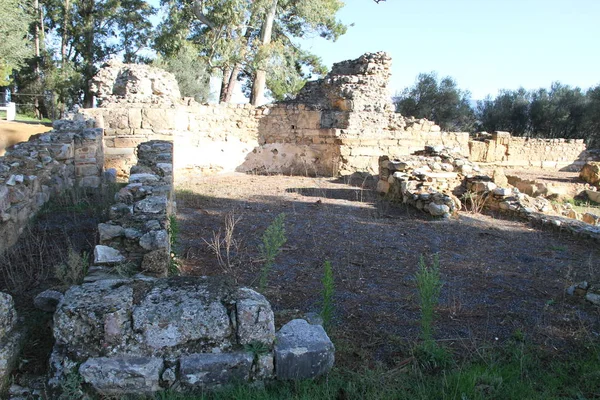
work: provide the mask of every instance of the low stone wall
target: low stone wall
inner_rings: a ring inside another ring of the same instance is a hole
[[[588,161],[596,159],[594,154],[587,151],[583,139],[536,139],[511,136],[509,132],[497,132],[481,135],[478,140],[469,141],[469,158],[473,161],[511,167],[531,167],[551,169],[563,169],[573,171],[579,171],[584,164]]]
[[[83,119],[75,121],[60,120],[54,122],[54,130],[33,137],[27,142],[17,144],[8,149],[3,157],[0,157],[0,239],[0,254],[15,243],[29,221],[35,214],[53,195],[77,186],[82,187],[98,187],[101,182],[104,160],[102,144],[102,129],[93,128],[93,121]]]
[[[428,147],[415,155],[392,159],[387,156],[379,157],[379,179],[377,187],[377,191],[383,194],[391,201],[411,205],[434,216],[449,217],[461,209],[461,202],[459,198],[467,191],[464,181],[466,176],[479,171],[478,167],[462,156],[440,146],[441,147]]]
[[[138,164],[132,168],[129,177],[129,184],[120,190],[114,198],[119,202],[112,206],[109,213],[110,221],[98,224],[99,242],[94,251],[94,266],[90,268],[90,274],[87,278],[88,282],[114,273],[115,270],[126,269],[128,273],[142,272],[154,276],[167,276],[171,258],[170,231],[171,218],[175,213],[175,206],[173,184],[173,143],[161,141],[150,141],[139,145],[137,149]]]

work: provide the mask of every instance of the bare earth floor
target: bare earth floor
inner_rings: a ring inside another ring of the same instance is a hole
[[[339,343],[352,343],[356,351],[345,354],[343,362],[352,363],[353,353],[358,359],[393,364],[407,355],[402,352],[419,338],[419,311],[415,275],[419,259],[423,255],[429,262],[435,253],[439,256],[443,286],[436,327],[436,337],[455,349],[472,350],[484,343],[500,344],[516,335],[523,335],[536,344],[559,353],[600,332],[600,309],[580,299],[567,296],[564,288],[581,281],[600,282],[598,244],[557,232],[535,229],[522,221],[502,219],[496,216],[462,213],[449,220],[433,219],[418,211],[401,205],[391,206],[371,190],[373,182],[368,179],[342,179],[232,174],[194,179],[178,187],[178,217],[180,228],[178,251],[185,273],[200,275],[226,275],[243,285],[257,286],[262,263],[258,249],[263,232],[278,214],[286,213],[287,242],[275,265],[264,293],[271,302],[280,324],[291,318],[295,310],[318,312],[324,261],[329,260],[333,265],[335,281],[335,336]],[[213,232],[224,231],[224,219],[229,212],[239,219],[233,233],[238,248],[231,251],[231,266],[220,267],[208,244],[213,240]]]

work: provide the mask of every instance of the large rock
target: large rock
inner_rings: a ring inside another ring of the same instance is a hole
[[[312,378],[327,373],[332,367],[334,363],[334,355],[335,351],[334,346],[321,325],[310,325],[307,321],[300,319],[295,319],[284,325],[276,335],[275,354],[275,369],[276,377],[280,379],[303,379]]]
[[[592,185],[598,185],[600,182],[600,162],[589,161],[582,168],[579,175],[581,179]]]
[[[192,342],[202,342],[212,345],[229,345],[228,338],[232,332],[229,315],[225,306],[222,301],[224,293],[218,287],[212,287],[201,281],[184,278],[180,278],[160,282],[153,288],[133,310],[133,326],[134,330],[141,333],[146,344],[152,348],[157,349],[181,345]]]
[[[11,296],[5,293],[0,292],[0,394],[4,392],[10,381],[10,375],[16,364],[21,348],[23,336],[15,327],[17,320],[17,315],[14,306],[13,300]]]
[[[57,307],[60,302],[64,297],[62,293],[55,290],[46,290],[38,294],[34,299],[34,303],[35,307],[43,311],[50,312],[54,313]]]
[[[250,378],[250,373],[254,357],[251,353],[245,352],[237,352],[235,353],[207,354],[193,354],[181,357],[180,362],[180,382],[184,390],[195,391],[206,388],[212,388],[226,384],[246,381]]]
[[[90,358],[80,366],[79,372],[85,382],[89,384],[99,393],[105,395],[142,394],[149,394],[160,390],[159,382],[164,363],[161,358],[151,357],[115,357],[113,358]]]

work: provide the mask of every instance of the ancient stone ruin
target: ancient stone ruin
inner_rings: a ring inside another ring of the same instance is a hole
[[[51,386],[56,389],[73,374],[80,376],[89,391],[109,396],[163,391],[200,392],[233,382],[312,378],[327,373],[334,364],[334,348],[322,326],[298,319],[290,321],[276,333],[273,313],[266,297],[251,289],[229,285],[215,278],[169,276],[171,264],[171,224],[176,212],[174,183],[201,174],[237,171],[329,176],[366,173],[379,175],[378,190],[393,201],[409,204],[434,216],[450,217],[467,204],[516,214],[534,222],[600,240],[600,227],[562,216],[545,198],[530,196],[512,185],[497,167],[522,166],[578,169],[594,158],[581,140],[515,138],[502,131],[471,138],[465,132],[443,132],[434,122],[394,114],[388,91],[391,60],[385,53],[375,53],[335,64],[327,77],[307,84],[296,99],[255,108],[249,105],[202,105],[191,99],[181,99],[174,76],[152,67],[111,62],[102,69],[92,83],[100,108],[82,110],[72,121],[55,121],[54,130],[12,147],[0,161],[0,231],[3,237],[0,252],[11,246],[37,210],[55,194],[73,187],[102,187],[116,176],[124,183],[109,211],[109,220],[99,224],[94,259],[83,284],[70,287],[64,294],[50,291],[35,299],[39,308],[54,312],[53,334],[56,341],[51,358]],[[11,296],[0,293],[0,393],[5,387],[18,356],[22,336]],[[581,285],[587,296],[596,299],[598,288]]]

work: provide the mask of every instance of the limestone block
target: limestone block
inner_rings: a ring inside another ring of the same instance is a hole
[[[274,316],[270,304],[264,296],[248,288],[240,288],[236,295],[236,305],[237,333],[238,343],[244,345],[258,342],[266,345],[270,347],[275,337]]]
[[[124,318],[124,323],[118,326],[119,335],[114,335],[114,316],[119,314],[126,316],[131,315],[133,304],[133,288],[124,284],[126,280],[103,280],[71,287],[65,294],[54,315],[54,326],[53,331],[57,344],[68,346],[70,352],[85,358],[102,356],[105,351],[110,350],[105,337],[118,336],[122,344],[131,340],[131,325],[128,318]]]
[[[121,226],[108,223],[99,223],[98,226],[99,238],[100,242],[105,242],[120,236],[124,235],[124,228]]]
[[[118,250],[108,246],[102,245],[96,245],[94,249],[94,263],[102,265],[111,265],[120,263],[125,261],[125,258]]]
[[[165,249],[169,248],[169,240],[168,231],[164,230],[154,230],[145,234],[139,239],[139,243],[141,247],[145,249],[150,251],[158,249]]]
[[[0,393],[4,392],[10,382],[11,373],[16,367],[24,340],[24,334],[19,331],[14,331],[9,335],[0,341]]]
[[[600,216],[599,216],[595,214],[591,213],[587,212],[589,213],[584,213],[581,220],[586,223],[593,225],[598,225],[598,224],[600,220]]]
[[[135,203],[134,209],[140,212],[153,214],[157,214],[166,212],[168,203],[168,200],[166,196],[151,196]]]
[[[90,385],[100,394],[110,396],[117,396],[131,394],[149,394],[160,390],[159,382],[164,363],[161,358],[153,357],[116,357],[110,358],[103,357],[99,358],[90,358],[80,366],[79,371],[84,381]]]
[[[232,331],[227,310],[223,304],[218,290],[211,290],[210,286],[196,280],[185,278],[173,278],[166,281],[162,281],[150,290],[133,310],[133,324],[134,330],[141,333],[146,344],[152,348],[156,349],[179,346],[199,341],[216,344],[226,342]]]
[[[200,353],[183,356],[180,359],[180,382],[183,388],[189,390],[199,390],[207,388],[213,388],[230,383],[234,383],[249,380],[253,357],[252,353],[242,352],[235,353],[205,354]]]
[[[275,373],[278,379],[305,379],[312,378],[327,373],[332,367],[334,363],[334,354],[335,350],[333,344],[322,327],[318,325],[310,325],[305,320],[297,319],[291,321],[282,327],[276,335],[275,352]]]

